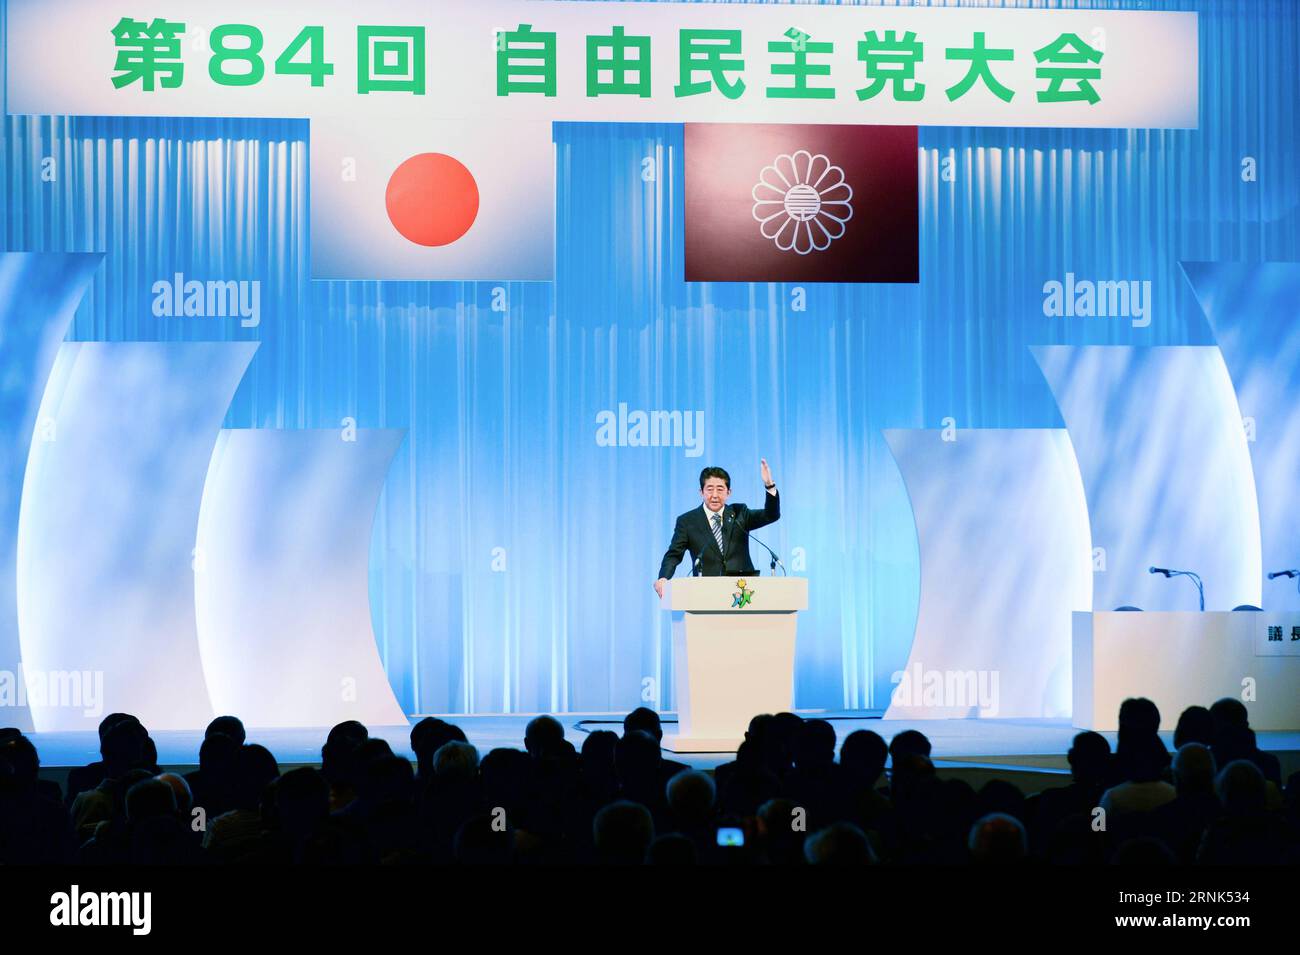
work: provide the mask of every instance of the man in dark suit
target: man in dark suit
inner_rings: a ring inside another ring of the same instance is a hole
[[[779,496],[766,460],[761,458],[761,477],[766,491],[764,507],[759,511],[742,504],[726,504],[731,492],[729,475],[723,468],[707,467],[699,475],[702,505],[677,517],[671,544],[663,558],[654,589],[662,597],[664,588],[686,552],[690,553],[692,570],[699,562],[699,573],[704,576],[752,575],[756,573],[749,554],[749,531],[774,523],[780,516]]]

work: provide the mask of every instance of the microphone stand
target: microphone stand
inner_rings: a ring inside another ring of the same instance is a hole
[[[1199,611],[1204,612],[1205,608],[1203,582],[1200,577],[1195,572],[1154,567],[1149,568],[1150,574],[1162,574],[1167,578],[1174,576],[1186,576],[1192,579],[1198,589],[1199,603]]]
[[[762,541],[756,537],[751,533],[748,537],[761,545],[769,554],[771,558],[769,566],[770,571],[774,573],[777,566],[779,565],[783,576],[789,576],[785,566],[776,553]]]
[[[1196,585],[1198,590],[1199,604],[1199,610],[1204,613],[1205,607],[1203,583],[1200,577],[1196,573],[1189,571],[1181,571],[1176,574],[1190,577]]]

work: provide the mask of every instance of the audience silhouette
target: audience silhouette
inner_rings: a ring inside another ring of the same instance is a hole
[[[1172,757],[1159,735],[1160,712],[1148,699],[1128,699],[1120,706],[1116,749],[1098,732],[1078,732],[1067,755],[1069,783],[1026,794],[1011,772],[955,772],[951,762],[937,768],[929,738],[912,728],[886,740],[871,730],[854,730],[838,746],[832,722],[785,713],[755,715],[734,760],[705,773],[664,757],[659,714],[641,707],[624,718],[621,735],[601,728],[582,735],[580,753],[556,718],[539,715],[527,724],[523,749],[494,748],[482,756],[457,725],[428,717],[409,731],[414,764],[354,720],[329,730],[318,764],[286,770],[229,715],[212,720],[197,753],[199,768],[185,775],[159,770],[156,747],[142,723],[131,714],[111,713],[99,725],[100,760],[67,773],[65,788],[41,776],[37,748],[16,729],[0,730],[0,864],[371,864],[824,865],[956,864],[1014,866],[1037,864],[1187,865],[1294,864],[1300,860],[1300,773],[1283,784],[1278,757],[1259,749],[1244,705],[1232,698],[1186,709],[1177,720]]]

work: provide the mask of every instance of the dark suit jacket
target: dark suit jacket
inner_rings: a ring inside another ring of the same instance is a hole
[[[700,574],[704,576],[755,574],[749,551],[749,531],[771,524],[780,518],[779,492],[775,494],[764,493],[765,505],[762,510],[755,510],[743,504],[727,504],[723,510],[723,549],[719,549],[703,507],[696,507],[677,518],[671,544],[663,558],[659,573],[659,578],[671,578],[686,552],[690,553],[690,568],[700,559]]]

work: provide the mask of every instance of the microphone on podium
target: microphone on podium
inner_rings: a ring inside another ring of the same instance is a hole
[[[1203,583],[1199,575],[1191,571],[1163,568],[1153,566],[1149,567],[1149,574],[1161,574],[1168,578],[1175,576],[1186,576],[1192,579],[1198,588],[1199,602],[1199,608],[1202,613],[1205,609]]]
[[[783,576],[788,576],[785,566],[777,554],[766,544],[751,533],[748,538],[757,543],[767,551],[770,556],[769,570],[774,573],[777,566],[780,565]],[[743,522],[736,522],[734,516],[729,515],[729,522],[733,524],[736,523],[741,523],[743,531]]]
[[[1269,573],[1267,576],[1270,581],[1279,577],[1285,577],[1289,579],[1300,577],[1300,569],[1293,568]],[[1297,590],[1300,591],[1300,580],[1297,580]]]
[[[777,554],[770,547],[753,535],[751,533],[750,539],[760,544],[769,554],[771,558],[769,569],[773,573],[778,565],[781,566],[782,576],[788,576],[785,566]]]

